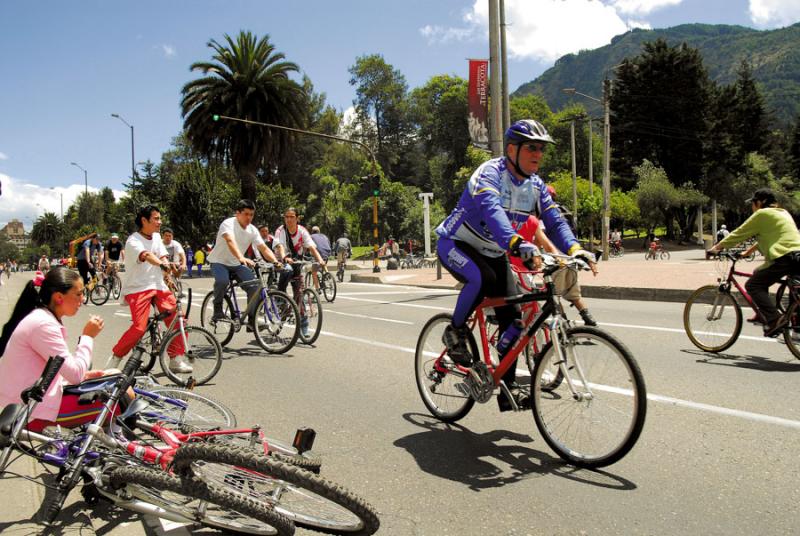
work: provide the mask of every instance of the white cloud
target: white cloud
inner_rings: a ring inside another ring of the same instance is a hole
[[[761,27],[781,27],[790,25],[800,21],[800,1],[796,0],[750,0],[749,5],[750,17],[754,24]]]
[[[610,5],[616,8],[621,14],[628,15],[644,16],[663,8],[681,4],[684,0],[610,0]]]
[[[85,184],[74,184],[64,187],[49,188],[23,182],[4,174],[0,174],[0,183],[2,183],[2,195],[0,205],[0,225],[4,225],[12,219],[17,219],[23,222],[26,231],[30,231],[34,221],[46,211],[61,215],[61,200],[63,194],[63,208],[65,213],[69,207],[85,189]],[[119,199],[124,195],[123,191],[114,190],[115,199]],[[91,192],[98,192],[99,189],[90,187]]]
[[[536,8],[532,10],[530,0],[506,0],[507,44],[510,58],[531,59],[549,63],[566,54],[599,47],[609,43],[612,37],[626,32],[628,28],[613,6],[590,0],[538,0]],[[478,21],[484,30],[488,27],[488,3],[484,0],[476,0],[471,12],[465,18],[466,22]]]
[[[166,44],[165,44],[160,45],[160,46],[166,58],[171,58],[175,56],[176,56],[176,50],[174,46]]]
[[[448,43],[469,40],[476,36],[480,26],[475,25],[464,28],[451,28],[435,25],[427,25],[419,30],[422,36],[428,39],[429,43]]]
[[[628,27],[632,29],[635,28],[650,30],[652,28],[651,24],[645,21],[641,21],[630,19],[626,21]]]
[[[7,160],[9,159],[8,155],[2,152],[0,152],[0,160]]]

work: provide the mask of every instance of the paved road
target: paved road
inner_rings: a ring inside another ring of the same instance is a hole
[[[318,433],[316,450],[324,457],[323,475],[366,497],[381,512],[382,534],[398,535],[485,534],[795,534],[800,518],[795,509],[800,499],[796,462],[800,444],[800,401],[796,387],[800,365],[782,344],[757,337],[759,331],[748,325],[741,340],[723,355],[703,354],[694,350],[682,330],[680,304],[593,300],[590,305],[601,324],[624,341],[637,356],[650,392],[648,420],[638,445],[623,461],[601,471],[577,470],[561,463],[541,439],[529,413],[499,414],[494,401],[477,407],[456,425],[443,425],[427,415],[413,380],[413,350],[420,327],[432,314],[453,309],[455,293],[405,287],[346,283],[334,303],[325,308],[324,332],[315,348],[298,347],[280,358],[264,356],[246,334],[238,334],[214,384],[197,389],[227,402],[244,423],[262,423],[272,436],[290,438],[297,426],[312,426]],[[113,535],[165,533],[157,519],[136,517],[103,507],[86,509],[77,502],[68,507],[73,529]],[[36,495],[25,495],[33,484],[0,482],[0,488],[13,490],[13,500],[0,505],[0,532],[30,534],[36,526],[29,522],[38,505]],[[105,357],[127,323],[126,309],[110,303],[100,309],[109,323],[97,342],[97,358]],[[71,334],[78,334],[86,315],[99,309],[89,305],[66,324]],[[212,280],[192,281],[198,305]]]

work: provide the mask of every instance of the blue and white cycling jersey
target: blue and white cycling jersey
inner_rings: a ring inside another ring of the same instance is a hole
[[[484,162],[472,175],[456,207],[435,230],[438,236],[465,242],[487,257],[498,257],[507,252],[511,238],[516,234],[515,229],[524,224],[532,213],[544,223],[545,233],[558,249],[568,254],[580,248],[579,244],[546,188],[543,180],[535,174],[528,179],[520,181],[508,170],[506,158],[502,157]]]

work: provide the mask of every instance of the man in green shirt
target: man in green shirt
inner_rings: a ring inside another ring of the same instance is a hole
[[[766,336],[773,337],[778,335],[786,325],[787,319],[779,315],[774,300],[769,297],[769,287],[777,282],[783,277],[791,274],[800,275],[800,233],[792,217],[786,210],[777,207],[775,193],[766,187],[755,191],[749,200],[753,213],[743,224],[709,250],[710,254],[734,246],[753,236],[757,238],[759,251],[765,256],[765,262],[744,285],[767,322],[764,328]]]

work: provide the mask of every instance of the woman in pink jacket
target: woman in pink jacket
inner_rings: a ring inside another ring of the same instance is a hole
[[[90,421],[93,408],[83,406],[79,409],[75,400],[62,400],[62,390],[65,385],[76,384],[86,379],[103,375],[103,371],[89,371],[92,357],[93,341],[103,328],[103,319],[93,315],[85,325],[74,355],[69,350],[66,330],[61,321],[63,316],[74,316],[83,303],[83,281],[78,273],[68,268],[61,267],[50,270],[45,277],[38,273],[36,278],[26,284],[16,304],[11,317],[4,327],[0,340],[0,408],[12,403],[20,403],[20,393],[39,378],[49,357],[59,355],[65,358],[64,364],[39,405],[34,410],[29,428],[33,430],[55,423],[71,426],[79,416]]]

